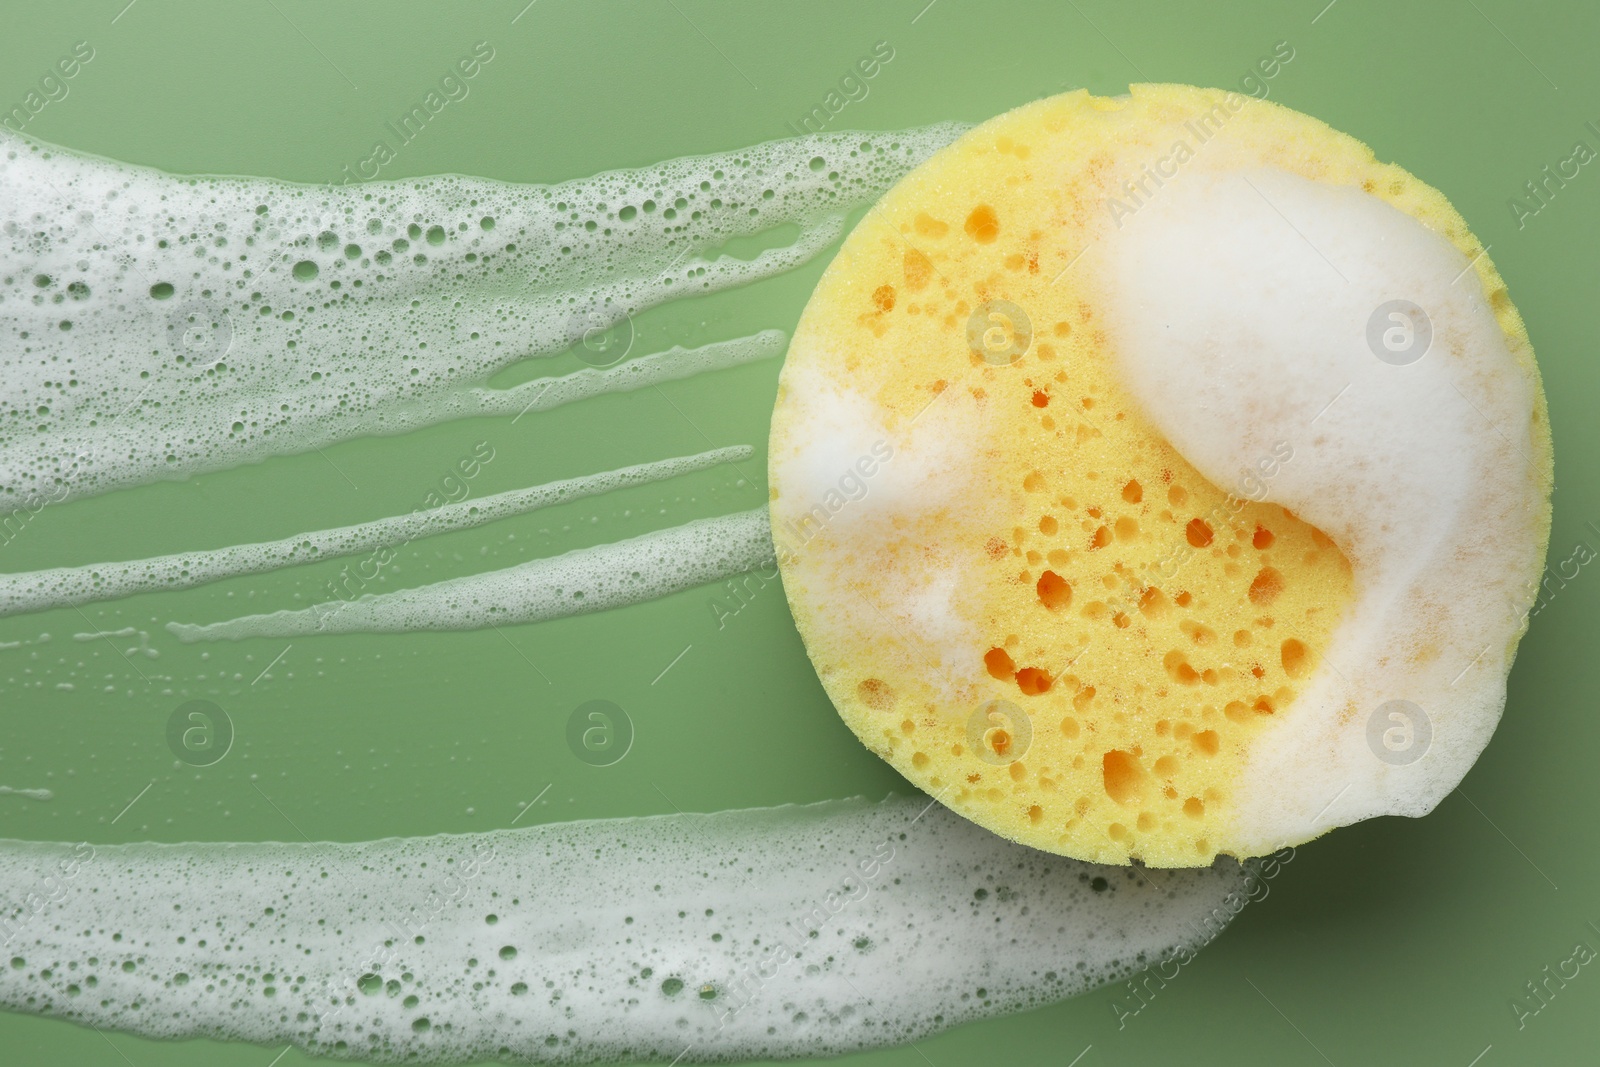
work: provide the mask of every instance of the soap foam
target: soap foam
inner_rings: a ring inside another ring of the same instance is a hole
[[[1286,713],[1255,741],[1239,784],[1240,834],[1269,848],[1379,814],[1423,815],[1457,785],[1490,738],[1505,702],[1505,678],[1539,563],[1528,547],[1542,543],[1548,458],[1533,426],[1534,384],[1513,354],[1467,256],[1415,219],[1363,191],[1263,168],[1237,173],[1191,173],[1169,184],[1095,248],[1110,336],[1129,388],[1158,429],[1215,485],[1233,485],[1281,440],[1295,453],[1267,485],[1267,497],[1328,533],[1353,565],[1356,597],[1322,663]],[[1366,338],[1375,309],[1398,298],[1414,302],[1431,319],[1432,347],[1417,361],[1397,366],[1379,359]],[[1412,701],[1431,720],[1431,748],[1413,763],[1386,762],[1369,746],[1368,719],[1389,700]]]
[[[134,561],[101,563],[0,575],[0,616],[71,606],[151,591],[189,588],[227,578],[270,571],[376,549],[388,548],[439,533],[475,527],[504,518],[626,487],[663,480],[724,463],[737,463],[754,455],[751,446],[734,446],[545,484],[344,527],[294,535],[279,540],[174,554]]]
[[[617,542],[590,547],[497,570],[389,593],[364,596],[355,600],[317,604],[310,608],[249,616],[203,625],[168,623],[167,629],[184,642],[342,633],[388,633],[427,630],[464,630],[548,620],[633,604],[735,575],[772,561],[773,554],[766,508],[692,522]]]
[[[724,1060],[830,1055],[909,1041],[960,1023],[1049,1003],[1128,976],[1175,951],[1192,950],[1214,937],[1245,903],[1246,872],[1232,861],[1181,873],[1098,867],[1009,844],[919,796],[882,802],[836,801],[802,807],[567,823],[493,833],[342,844],[226,844],[86,846],[0,842],[0,886],[11,900],[30,892],[48,900],[39,911],[6,910],[9,963],[0,962],[0,1005],[156,1038],[208,1037],[297,1046],[315,1055],[386,1062]]]
[[[859,633],[880,632],[886,622],[915,643],[920,654],[933,649],[937,663],[924,658],[911,665],[931,679],[944,680],[950,700],[967,687],[969,650],[979,637],[960,606],[962,560],[941,554],[942,546],[916,540],[916,552],[903,554],[882,549],[909,541],[905,531],[920,522],[957,512],[967,516],[993,507],[991,494],[973,491],[981,471],[972,461],[972,447],[988,433],[983,406],[968,392],[953,386],[931,397],[921,409],[889,426],[884,411],[860,382],[841,381],[811,361],[787,361],[782,374],[778,407],[785,432],[773,434],[769,462],[772,483],[783,490],[771,503],[772,521],[788,530],[787,549],[795,557],[841,553],[849,565],[817,568],[810,574],[833,615],[855,619]],[[860,547],[871,546],[875,577],[870,594],[855,579]]]
[[[472,411],[495,399],[480,388],[495,372],[524,358],[557,354],[591,329],[676,297],[712,292],[778,273],[806,260],[840,234],[847,212],[867,202],[962,129],[944,125],[897,133],[814,135],[541,187],[448,176],[340,187],[306,186],[258,178],[182,177],[57,149],[7,132],[0,146],[0,502],[13,508],[237,465],[361,435],[396,432]],[[718,252],[727,241],[797,224],[801,237],[746,261]]]

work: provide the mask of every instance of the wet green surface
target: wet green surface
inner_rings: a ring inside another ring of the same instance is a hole
[[[947,119],[978,121],[1035,97],[1080,86],[1107,93],[1144,80],[1235,86],[1283,40],[1295,56],[1269,83],[1271,97],[1355,134],[1448,194],[1491,250],[1529,324],[1550,396],[1559,485],[1551,560],[1566,560],[1579,540],[1600,550],[1594,359],[1600,173],[1589,163],[1538,206],[1522,186],[1600,138],[1600,80],[1591,53],[1600,19],[1589,6],[1491,4],[1215,3],[1188,9],[1126,4],[765,4],[524,2],[488,6],[112,3],[13,9],[0,36],[0,107],[18,105],[80,40],[95,52],[26,130],[65,146],[180,172],[246,173],[327,182],[372,156],[374,140],[481,40],[496,58],[383,169],[385,179],[449,171],[543,182],[782,137],[882,40],[894,55],[828,128],[893,129]],[[0,836],[72,841],[342,839],[482,830],[518,823],[764,805],[908,789],[839,724],[814,678],[775,584],[718,626],[715,586],[620,611],[498,631],[179,646],[162,626],[307,604],[339,563],[1,621],[0,678],[0,785],[53,790],[52,801],[0,795]],[[1122,987],[850,1061],[946,1067],[963,1063],[1566,1064],[1593,1060],[1600,981],[1587,966],[1536,1002],[1524,987],[1600,939],[1600,834],[1594,819],[1596,627],[1600,582],[1587,567],[1552,596],[1521,649],[1502,730],[1463,787],[1426,820],[1379,819],[1302,848],[1257,906],[1143,1007]],[[746,483],[725,467],[414,544],[388,582],[416,585],[762,503],[766,426],[779,366],[770,362],[521,419],[471,420],[48,508],[0,552],[0,569],[17,570],[225,545],[410,511],[482,441],[496,456],[471,483],[475,495],[731,443],[756,444]],[[1,1015],[0,1059],[9,1064],[267,1065],[280,1050],[202,1042],[160,1043],[19,1015]],[[641,316],[635,352],[793,325],[826,257],[790,275]],[[216,702],[236,733],[225,757],[201,769],[175,761],[166,736],[173,710],[192,698]],[[633,745],[618,763],[592,767],[568,749],[568,716],[593,699],[614,701],[633,722]],[[78,642],[73,634],[127,629],[132,636]]]

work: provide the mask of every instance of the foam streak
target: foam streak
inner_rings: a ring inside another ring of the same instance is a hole
[[[13,134],[0,135],[0,506],[19,507],[228,467],[364,435],[393,433],[459,416],[498,396],[481,388],[495,373],[523,359],[559,354],[588,332],[677,297],[714,292],[777,274],[803,263],[837,237],[846,217],[958,134],[960,126],[945,125],[895,133],[813,135],[544,186],[445,176],[335,187],[236,177],[180,177],[59,149]],[[727,243],[794,227],[799,238],[747,260],[721,253]],[[611,374],[611,381],[665,368],[660,360]]]
[[[346,602],[323,603],[304,609],[249,616],[203,625],[169,623],[167,629],[184,642],[341,633],[382,633],[424,630],[464,630],[553,619],[637,603],[747,571],[774,559],[766,508],[697,521],[613,543],[591,547],[498,570]]]
[[[344,844],[72,845],[0,842],[0,890],[9,901],[31,893],[48,901],[34,913],[12,906],[2,916],[14,929],[0,976],[0,1005],[156,1038],[211,1037],[299,1047],[318,1055],[385,1062],[502,1061],[523,1063],[784,1058],[844,1052],[908,1041],[962,1022],[1056,1001],[1132,974],[1171,949],[1197,947],[1214,936],[1244,904],[1243,871],[1226,859],[1210,869],[1163,875],[1159,889],[1136,869],[1097,867],[1008,843],[918,796],[879,803],[837,801],[801,807],[568,823],[489,833]]]
[[[0,617],[117,598],[144,592],[188,588],[231,577],[260,573],[402,544],[434,534],[470,528],[515,515],[625,487],[659,481],[726,462],[739,462],[754,454],[750,446],[734,446],[540,485],[345,527],[300,534],[273,541],[127,561],[0,575]]]

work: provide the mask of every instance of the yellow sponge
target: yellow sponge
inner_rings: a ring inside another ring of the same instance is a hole
[[[1305,441],[1271,440],[1232,484],[1213,484],[1192,467],[1136,404],[1110,350],[1103,295],[1081,258],[1099,236],[1185,177],[1174,146],[1185,140],[1207,169],[1262,166],[1366,191],[1437,230],[1469,255],[1478,248],[1444,198],[1343,135],[1290,110],[1211,90],[1137,85],[1130,98],[1102,99],[1079,92],[1036,102],[978,127],[905,178],[864,219],[820,282],[793,337],[771,430],[772,528],[794,617],[827,692],[859,739],[932,796],[994,832],[1044,850],[1101,862],[1187,867],[1276,847],[1240,824],[1234,804],[1255,738],[1284,717],[1320,664],[1355,596],[1351,562],[1325,533],[1267,499]],[[1510,302],[1502,325],[1526,347]]]

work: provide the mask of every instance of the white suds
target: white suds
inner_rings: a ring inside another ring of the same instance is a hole
[[[1232,487],[1282,440],[1295,450],[1266,485],[1266,496],[1330,535],[1354,566],[1355,598],[1317,672],[1284,714],[1254,744],[1237,792],[1242,832],[1266,848],[1379,814],[1424,815],[1457,785],[1487,742],[1502,711],[1509,661],[1538,565],[1545,469],[1532,428],[1533,383],[1518,365],[1466,257],[1416,220],[1359,189],[1319,183],[1273,169],[1243,173],[1192,173],[1167,187],[1100,243],[1107,323],[1127,384],[1157,428],[1214,484]],[[1395,699],[1419,708],[1426,721],[1373,720]],[[1389,756],[1389,729],[1412,731],[1397,738],[1421,748]],[[1424,320],[1395,301],[1422,308]]]
[[[14,795],[36,800],[45,801],[52,800],[54,795],[51,790],[42,788],[18,788],[0,785],[0,795]]]
[[[831,1055],[909,1041],[966,1021],[1050,1003],[1120,978],[1214,937],[1245,902],[1245,874],[1233,861],[1185,873],[1099,867],[1009,844],[921,797],[734,812],[568,823],[492,833],[343,844],[87,845],[0,843],[0,889],[8,900],[38,900],[39,908],[12,905],[3,915],[9,962],[0,961],[0,1006],[158,1038],[211,1037],[299,1047],[317,1055],[384,1062],[501,1061],[528,1063],[694,1061]]]
[[[270,542],[253,543],[124,562],[101,563],[12,574],[0,574],[0,616],[116,598],[146,591],[183,589],[230,577],[264,572],[377,549],[386,549],[438,533],[479,526],[499,519],[633,485],[658,481],[721,464],[748,459],[753,453],[751,446],[733,446],[549,483],[350,526],[295,535]],[[105,634],[75,634],[78,640],[94,640]]]
[[[359,632],[406,632],[422,630],[465,630],[554,619],[642,602],[750,570],[774,558],[766,508],[759,509],[697,521],[621,541],[534,560],[512,567],[395,592],[315,605],[306,609],[250,616],[204,625],[169,623],[166,628],[184,642]]]
[[[341,187],[295,185],[267,179],[180,177],[57,149],[8,132],[0,142],[0,505],[14,509],[158,479],[174,479],[362,435],[396,432],[476,410],[503,410],[513,400],[480,390],[493,373],[524,358],[558,353],[591,330],[669,299],[723,289],[798,266],[839,235],[848,212],[876,196],[962,129],[948,125],[897,133],[815,135],[542,187],[449,176]],[[720,252],[728,241],[798,226],[799,238],[746,261]],[[517,411],[538,390],[523,386]]]
[[[772,484],[781,488],[772,505],[773,522],[785,530],[788,550],[803,557],[814,540],[819,548],[807,578],[836,621],[849,618],[863,641],[881,634],[886,620],[916,643],[896,652],[889,641],[874,641],[876,657],[909,656],[904,665],[942,686],[949,703],[964,701],[971,689],[971,650],[978,642],[960,578],[967,564],[942,546],[918,539],[914,551],[890,551],[889,547],[916,538],[905,531],[922,522],[957,516],[963,525],[995,510],[996,496],[975,486],[983,468],[973,460],[973,445],[987,436],[990,412],[967,391],[953,387],[931,397],[923,408],[892,426],[885,425],[870,382],[840,380],[805,360],[787,361],[780,377],[782,428],[773,433],[769,463]],[[868,553],[877,574],[870,594],[860,586],[859,562]],[[937,649],[937,663],[925,654]]]

